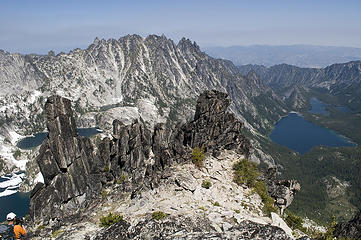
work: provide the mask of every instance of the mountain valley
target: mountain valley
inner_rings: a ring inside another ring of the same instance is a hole
[[[340,221],[350,220],[361,206],[361,170],[360,166],[361,120],[361,61],[336,64],[320,69],[312,68],[301,68],[284,64],[268,67],[256,65],[235,66],[231,61],[212,58],[200,50],[196,43],[184,38],[177,44],[163,36],[150,35],[146,39],[134,34],[117,39],[96,39],[87,49],[76,49],[68,53],[41,55],[23,55],[0,51],[0,155],[0,170],[3,174],[26,169],[28,186],[24,186],[23,190],[31,190],[40,171],[49,173],[44,178],[47,187],[53,179],[60,179],[46,164],[45,155],[38,156],[45,146],[20,151],[15,144],[22,137],[45,131],[49,113],[45,113],[45,104],[50,96],[56,95],[72,100],[74,112],[74,123],[79,127],[99,127],[103,133],[83,142],[77,142],[81,148],[88,149],[110,137],[116,139],[113,120],[120,120],[117,126],[130,125],[138,129],[158,129],[160,141],[166,134],[165,127],[179,126],[191,121],[195,113],[198,96],[206,90],[217,90],[228,94],[230,107],[227,113],[232,113],[244,126],[241,132],[249,140],[241,143],[252,147],[242,153],[250,160],[258,164],[261,169],[277,168],[281,179],[296,179],[302,186],[289,209],[298,215],[312,219],[324,224],[330,221],[333,214]],[[358,147],[339,147],[335,148],[319,146],[304,154],[300,154],[283,146],[273,143],[269,137],[276,122],[291,111],[296,111],[309,121],[336,131],[352,140]],[[204,194],[204,189],[197,187],[203,178],[210,179],[213,183],[218,181],[214,175],[221,174],[222,184],[234,186],[223,181],[224,173],[214,173],[214,167],[224,169],[231,166],[229,162],[240,157],[229,151],[227,157],[208,156],[205,171],[189,170],[191,182],[165,177],[167,186],[177,192],[179,187],[183,193],[189,191],[189,187]],[[240,231],[228,224],[231,219],[239,217],[230,206],[234,206],[232,200],[222,199],[220,211],[214,204],[213,194],[201,199],[198,207],[192,200],[181,202],[175,208],[191,212],[198,208],[197,212],[217,212],[209,221],[223,227],[218,232],[228,229],[233,229],[228,237]],[[98,174],[103,174],[101,181],[107,193],[117,188],[130,188],[127,184],[109,185],[109,175],[105,169],[97,165],[83,171],[91,171],[90,178],[98,179]],[[89,190],[77,188],[73,191],[76,196],[68,199],[65,193],[59,195],[67,205],[58,205],[65,209],[83,201],[83,194]],[[309,112],[312,96],[327,104],[328,116]],[[161,201],[151,195],[163,190],[150,187],[141,191],[148,201]],[[252,211],[262,211],[262,205],[259,199],[251,203],[246,216],[251,219]],[[144,228],[139,223],[159,228],[159,223],[150,221],[146,218],[132,223],[139,230]],[[42,212],[31,211],[33,220],[51,217],[43,205]],[[166,160],[160,160],[154,167],[163,168],[169,164],[173,170],[186,174]],[[103,205],[95,211],[99,212],[103,209],[123,209],[125,205],[109,205],[98,199]],[[59,164],[60,172],[72,174],[67,162]],[[52,225],[54,231],[61,229],[63,235],[71,234],[71,230]],[[113,182],[124,176],[118,165]],[[159,204],[163,211],[172,213],[172,206]],[[136,196],[138,189],[132,189],[133,196],[121,196],[130,201]],[[352,112],[337,111],[338,106],[348,107]],[[39,170],[35,160],[42,157],[44,161]],[[271,218],[261,218],[262,223],[274,224]],[[135,174],[130,180],[141,179],[130,169],[126,174]],[[65,179],[56,182],[69,190]],[[144,175],[151,174],[156,170],[144,168]],[[32,198],[38,194],[48,194],[49,188],[42,193],[33,191]],[[117,201],[118,195],[110,195],[111,201]],[[99,195],[100,187],[90,186]],[[117,227],[128,229],[128,225],[122,223]],[[197,146],[192,140],[188,145],[193,148]],[[133,211],[143,214],[140,206]],[[94,232],[100,231],[100,227],[94,225]],[[223,159],[220,167],[216,159]],[[223,146],[224,142],[219,141],[216,145]],[[238,194],[249,194],[246,187],[244,192]],[[214,188],[218,190],[225,186],[221,185]],[[163,123],[165,128],[159,127],[158,123]],[[233,147],[230,142],[226,150]],[[156,151],[158,147],[152,147],[152,152]],[[154,204],[148,208],[148,215]],[[152,165],[144,160],[144,165]],[[180,224],[172,219],[174,225]],[[166,147],[160,144],[160,150]],[[60,217],[57,211],[55,218]],[[184,226],[188,229],[195,226]],[[66,146],[73,144],[66,142]]]

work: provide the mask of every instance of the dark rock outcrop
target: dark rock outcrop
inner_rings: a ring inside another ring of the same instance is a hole
[[[343,237],[344,238],[357,239],[361,239],[361,211],[360,209],[353,219],[347,222],[339,223],[335,226],[334,236],[339,238]]]
[[[241,133],[243,125],[240,121],[235,118],[234,114],[227,112],[230,102],[225,93],[214,91],[207,91],[198,98],[194,120],[182,128],[184,135],[184,144],[193,147],[204,147],[205,151],[210,151],[216,155],[223,149],[231,150],[235,150],[239,153],[244,154],[248,157],[250,153],[251,147],[249,140],[244,137]]]
[[[95,155],[93,146],[89,139],[78,136],[77,133],[70,101],[59,96],[53,96],[48,99],[45,108],[48,121],[47,125],[49,132],[48,136],[41,146],[39,155],[37,161],[44,178],[45,185],[37,185],[31,193],[31,203],[29,212],[32,219],[41,219],[45,221],[56,218],[61,218],[68,209],[76,209],[85,199],[86,195],[90,196],[99,191],[102,187],[99,175],[95,166],[99,165],[99,158]]]
[[[157,124],[152,133],[140,121],[136,121],[126,126],[116,119],[113,123],[113,134],[112,139],[106,137],[97,147],[98,151],[96,152],[90,140],[77,135],[76,128],[70,101],[66,99],[56,96],[49,98],[45,106],[48,120],[49,135],[42,145],[37,160],[45,181],[45,185],[39,185],[32,191],[31,198],[30,215],[33,220],[41,219],[46,221],[52,219],[60,219],[65,214],[69,213],[73,214],[88,204],[88,200],[98,196],[103,186],[107,184],[111,184],[123,177],[129,179],[122,186],[123,190],[134,195],[142,188],[155,188],[161,174],[157,174],[173,164],[187,161],[191,159],[191,150],[197,146],[202,147],[209,153],[216,154],[224,149],[234,150],[241,154],[248,156],[251,150],[250,141],[244,137],[241,131],[243,124],[227,111],[230,102],[227,98],[227,94],[216,91],[206,91],[199,98],[194,120],[183,125],[167,129],[164,124]]]
[[[301,187],[298,181],[294,180],[277,180],[276,177],[277,173],[277,169],[275,168],[269,168],[265,174],[264,172],[264,179],[262,179],[266,182],[267,186],[268,193],[271,197],[275,199],[275,204],[279,207],[281,215],[284,211],[292,202],[296,193],[296,192],[300,191]]]

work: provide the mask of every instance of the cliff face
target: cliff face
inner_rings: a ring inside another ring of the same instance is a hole
[[[91,195],[100,191],[101,187],[101,176],[99,173],[99,166],[105,166],[99,161],[102,159],[95,155],[93,146],[88,138],[78,137],[70,101],[58,96],[54,96],[49,98],[45,107],[48,121],[47,125],[49,132],[48,136],[41,146],[39,155],[36,159],[44,179],[45,185],[39,183],[32,192],[31,199],[30,215],[35,219],[47,220],[62,217],[64,212],[71,211],[84,201],[86,196],[90,197]]]
[[[269,223],[275,225],[277,221],[263,216],[261,209],[262,205],[259,197],[232,182],[232,165],[236,160],[249,156],[252,150],[249,140],[242,135],[243,124],[227,111],[230,102],[226,94],[215,91],[206,91],[198,99],[194,120],[167,129],[164,124],[157,124],[153,131],[149,131],[142,122],[136,121],[129,125],[124,125],[116,119],[113,124],[113,135],[103,139],[100,144],[94,147],[88,139],[77,136],[75,124],[69,100],[56,96],[49,98],[46,105],[49,135],[41,147],[37,161],[46,183],[37,185],[31,194],[30,215],[35,231],[32,236],[48,237],[49,232],[61,229],[63,233],[61,239],[69,239],[77,234],[95,239],[168,239],[175,237],[177,232],[186,239],[196,239],[202,236],[217,237],[214,239],[231,239],[236,236],[243,236],[247,239],[290,239],[280,228],[261,225]],[[122,214],[126,219],[108,229],[102,231],[98,226],[99,213],[104,214],[112,211]],[[197,146],[205,148],[207,157],[204,170],[196,168],[190,161],[192,149]],[[164,222],[149,218],[149,214],[157,209],[171,212]],[[214,184],[210,191],[201,187],[203,180],[208,180]],[[44,231],[35,224],[40,222],[46,227]],[[79,229],[69,228],[72,224],[77,224]],[[208,211],[207,215],[199,212],[200,206],[203,211]],[[241,206],[243,201],[250,209]],[[255,221],[259,223],[248,223],[243,221]],[[81,232],[84,227],[89,231]],[[249,196],[245,197],[247,191]]]

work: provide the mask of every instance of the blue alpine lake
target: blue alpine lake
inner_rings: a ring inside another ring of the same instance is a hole
[[[272,141],[278,144],[283,145],[300,153],[303,154],[309,151],[316,146],[329,146],[333,147],[344,146],[355,146],[355,144],[351,142],[346,138],[340,135],[335,132],[323,127],[314,124],[306,120],[301,116],[295,113],[291,113],[287,116],[282,118],[275,126],[270,136]]]
[[[310,102],[312,106],[311,110],[308,112],[312,113],[319,114],[326,116],[330,115],[326,109],[326,104],[322,102],[316,98],[315,99],[314,97],[310,99]]]
[[[18,147],[21,149],[30,149],[38,146],[42,144],[43,140],[44,141],[48,134],[47,132],[40,132],[42,133],[38,133],[33,136],[27,137],[24,138],[17,143],[17,147]],[[101,132],[98,128],[78,128],[77,131],[79,135],[85,137],[89,137],[93,135],[97,134]]]
[[[0,206],[1,204],[0,213],[0,221],[2,222],[6,220],[6,215],[10,212],[14,212],[17,216],[22,217],[23,217],[28,213],[30,204],[30,200],[29,197],[30,193],[26,193],[18,192],[16,193],[11,195],[0,197]]]
[[[10,212],[14,212],[17,216],[21,216],[21,217],[25,216],[28,212],[30,202],[29,197],[29,193],[24,193],[18,192],[19,185],[24,177],[24,173],[20,172],[12,175],[7,175],[0,177],[0,207],[1,205],[0,212],[0,222],[6,221],[6,215]]]

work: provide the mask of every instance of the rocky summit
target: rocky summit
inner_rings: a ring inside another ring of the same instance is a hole
[[[212,90],[203,92],[198,99],[194,119],[189,122],[168,127],[163,124],[156,124],[153,130],[149,130],[142,121],[137,120],[126,126],[118,120],[113,121],[113,133],[94,144],[89,139],[77,136],[76,128],[70,101],[59,96],[51,96],[45,105],[49,134],[41,147],[37,162],[44,177],[44,184],[39,183],[32,192],[29,215],[30,235],[32,239],[185,239],[293,239],[292,231],[275,212],[268,216],[262,212],[263,202],[259,195],[245,185],[237,185],[233,180],[233,164],[245,158],[248,158],[253,150],[249,140],[243,134],[243,125],[228,109],[230,101],[225,93]],[[277,200],[277,204],[287,207],[292,200],[294,194],[299,187],[296,182],[273,180],[274,170],[270,170],[263,177],[267,184],[271,195]],[[192,163],[192,152],[197,147],[205,152],[203,166],[199,167]],[[118,220],[112,224],[99,226],[107,216],[117,216]]]

